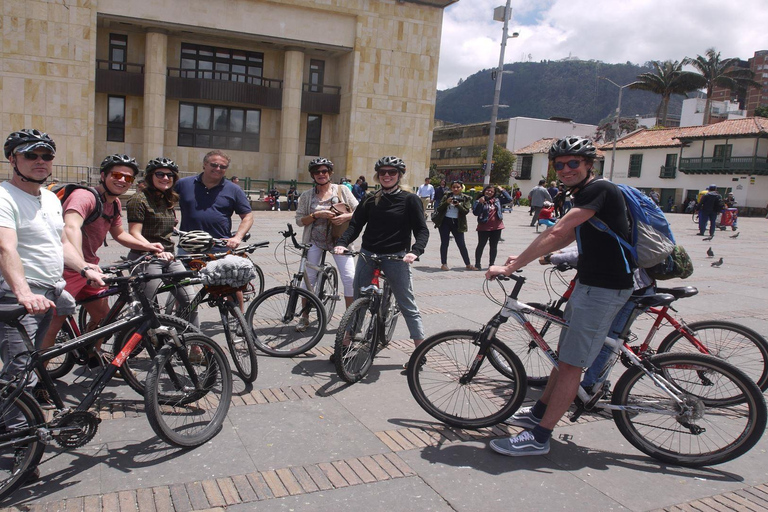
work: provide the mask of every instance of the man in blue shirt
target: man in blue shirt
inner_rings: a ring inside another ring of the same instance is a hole
[[[224,177],[231,161],[230,157],[219,150],[213,150],[205,155],[203,162],[203,171],[200,175],[179,179],[174,189],[180,196],[179,205],[182,217],[180,229],[183,231],[204,230],[216,238],[227,239],[227,249],[234,249],[239,245],[252,226],[253,218],[250,204],[241,188]],[[232,236],[232,213],[237,213],[242,219],[236,233]]]

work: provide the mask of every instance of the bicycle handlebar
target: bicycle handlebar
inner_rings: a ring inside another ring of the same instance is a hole
[[[140,282],[147,282],[155,279],[172,280],[180,280],[195,277],[198,273],[195,271],[179,271],[177,272],[159,274],[149,274],[143,273],[132,276],[119,276],[108,278],[102,278],[106,285],[117,285],[125,283]]]

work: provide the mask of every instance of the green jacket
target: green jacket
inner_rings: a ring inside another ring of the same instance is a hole
[[[472,201],[471,197],[465,194],[461,194],[461,201],[457,206],[459,213],[459,232],[463,233],[468,231],[467,216],[471,209]],[[432,220],[435,224],[436,228],[440,226],[444,218],[448,208],[449,202],[453,197],[453,193],[446,193],[432,215]]]

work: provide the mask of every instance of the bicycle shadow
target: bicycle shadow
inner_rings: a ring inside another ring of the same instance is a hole
[[[397,369],[402,370],[402,366],[395,364],[377,364],[375,358],[373,364],[364,378],[356,383],[352,384],[343,381],[338,375],[333,364],[329,362],[327,358],[318,358],[312,359],[304,359],[292,369],[292,373],[313,377],[326,378],[329,380],[319,388],[316,393],[318,396],[325,397],[332,396],[340,392],[353,386],[361,386],[375,384],[381,377],[383,372]]]

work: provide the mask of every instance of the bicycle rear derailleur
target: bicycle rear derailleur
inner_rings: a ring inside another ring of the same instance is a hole
[[[85,411],[75,411],[62,414],[51,427],[53,438],[60,447],[65,448],[77,448],[86,444],[92,440],[96,433],[101,420],[95,414]]]

